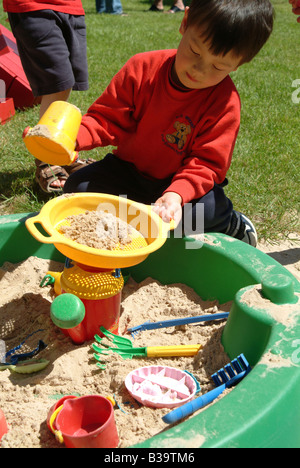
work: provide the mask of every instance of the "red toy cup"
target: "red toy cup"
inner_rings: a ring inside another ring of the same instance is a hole
[[[105,397],[98,395],[89,395],[89,396],[65,398],[63,405],[57,407],[55,412],[51,416],[49,420],[50,430],[54,432],[58,440],[64,443],[67,448],[116,448],[119,443],[119,439],[115,423],[113,407],[110,401]]]

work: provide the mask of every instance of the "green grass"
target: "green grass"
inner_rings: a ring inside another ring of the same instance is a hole
[[[300,78],[299,49],[300,28],[287,0],[272,0],[276,10],[275,29],[268,43],[256,58],[249,64],[245,65],[232,75],[240,94],[242,102],[242,118],[240,131],[228,177],[230,183],[226,191],[237,210],[243,211],[255,222],[260,238],[276,240],[279,236],[300,231],[299,220],[299,179],[300,141],[299,126],[300,104],[292,103],[293,81]],[[146,12],[150,5],[149,1],[123,0],[123,7],[129,17],[116,17],[109,15],[95,15],[95,0],[82,0],[85,8],[88,34],[88,57],[90,80],[90,91],[79,93],[73,91],[70,101],[79,107],[83,113],[105,88],[112,77],[131,55],[143,51],[177,47],[180,37],[178,30],[182,14],[168,15]],[[11,121],[0,127],[0,215],[21,212],[38,211],[47,200],[53,196],[42,193],[35,182],[33,157],[26,151],[22,139],[22,131],[27,125],[34,126],[38,121],[38,107],[17,113]],[[98,148],[85,154],[100,160],[108,152],[109,148]],[[0,12],[0,23],[8,27],[5,13]],[[165,9],[172,3],[167,2]]]

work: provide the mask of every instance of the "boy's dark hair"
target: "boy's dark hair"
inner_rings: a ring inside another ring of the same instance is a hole
[[[274,15],[274,10],[269,0],[192,0],[189,10],[187,22],[187,27],[192,26],[199,28],[203,28],[202,38],[209,43],[211,52],[215,55],[225,55],[231,51],[238,57],[242,57],[241,63],[250,62],[260,50],[268,39],[273,29]]]

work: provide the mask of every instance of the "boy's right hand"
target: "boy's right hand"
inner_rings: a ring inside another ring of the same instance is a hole
[[[164,222],[169,223],[173,220],[176,228],[179,223],[182,216],[182,205],[181,207],[182,200],[181,196],[176,193],[171,192],[167,192],[161,196],[155,203],[153,207],[154,212],[155,212],[161,217]]]

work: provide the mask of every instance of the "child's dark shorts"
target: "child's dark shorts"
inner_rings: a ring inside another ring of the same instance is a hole
[[[35,96],[51,94],[71,89],[83,91],[88,89],[88,74],[85,17],[81,16],[71,15],[50,10],[42,10],[26,13],[9,13],[9,21],[18,46],[20,58],[26,75]]]

